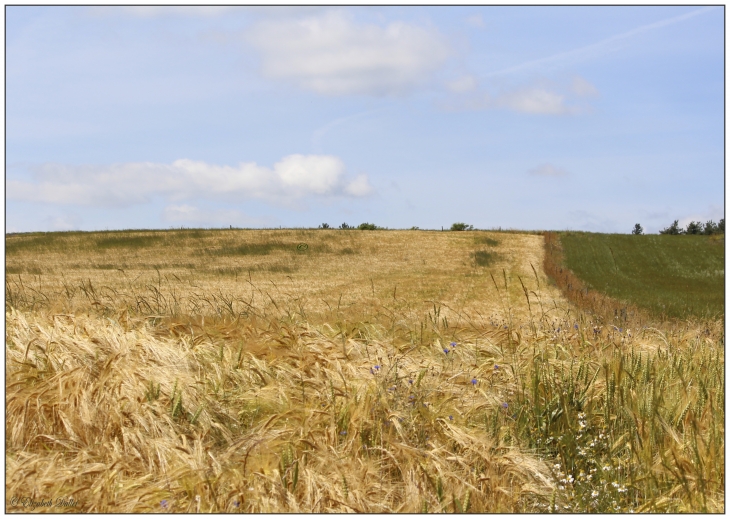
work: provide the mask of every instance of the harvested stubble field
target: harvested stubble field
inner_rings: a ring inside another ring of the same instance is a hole
[[[14,235],[6,237],[6,495],[43,500],[72,497],[74,506],[51,511],[120,512],[505,512],[722,511],[724,507],[724,334],[721,320],[613,325],[571,306],[543,273],[543,237],[536,234],[467,232],[297,230],[184,230]],[[27,511],[22,505],[5,505],[8,511]]]

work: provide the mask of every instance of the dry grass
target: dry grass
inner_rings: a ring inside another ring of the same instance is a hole
[[[9,248],[7,265],[20,271],[31,262],[38,273],[9,274],[6,283],[6,495],[36,499],[72,498],[76,505],[51,511],[118,512],[440,512],[532,512],[553,509],[577,511],[648,510],[718,511],[724,507],[724,341],[721,323],[689,323],[681,330],[599,330],[565,301],[542,273],[542,236],[520,234],[351,231],[187,231],[191,236],[145,233],[116,235],[121,243],[92,248],[87,243],[110,236],[69,235],[62,247],[42,240]],[[577,482],[580,470],[591,471],[577,450],[590,450],[596,462],[615,459],[621,478]],[[620,436],[631,426],[620,412],[611,422],[611,405],[634,410],[635,435]],[[666,392],[665,402],[650,404],[641,399],[649,385]],[[488,250],[491,265],[479,266],[474,251]],[[632,407],[614,402],[617,386],[622,397],[634,394]],[[583,497],[606,487],[600,504]],[[577,483],[566,485],[559,471],[571,471]],[[630,487],[630,492],[611,491],[611,481]],[[296,251],[297,242],[309,244],[306,254]],[[114,264],[125,272],[93,267]]]

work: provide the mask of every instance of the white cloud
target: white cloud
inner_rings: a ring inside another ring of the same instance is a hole
[[[529,170],[528,174],[535,176],[548,177],[563,177],[568,176],[568,172],[565,170],[548,163],[546,163]]]
[[[168,223],[209,226],[233,225],[239,227],[254,227],[270,225],[273,223],[265,219],[257,219],[251,218],[240,211],[232,209],[207,210],[189,205],[183,204],[181,205],[172,205],[166,206],[161,215],[162,220]]]
[[[573,93],[579,96],[584,97],[595,97],[599,95],[597,88],[592,84],[583,78],[576,75],[573,79],[571,87]]]
[[[64,214],[66,215],[49,216],[44,219],[44,222],[49,230],[54,231],[59,231],[78,230],[82,221],[78,215],[74,214]]]
[[[186,6],[182,5],[155,5],[137,5],[135,6],[92,6],[88,8],[88,12],[94,16],[113,16],[121,14],[139,18],[156,18],[168,16],[211,17],[219,16],[241,7],[235,6],[228,6],[220,5],[216,6],[190,5]]]
[[[363,174],[358,176],[350,183],[345,187],[345,192],[350,195],[356,197],[367,196],[373,192],[373,188],[369,184],[367,176]]]
[[[493,94],[476,87],[476,79],[471,84],[464,79],[463,84],[455,84],[449,85],[455,96],[449,101],[441,104],[446,110],[478,110],[505,109],[522,113],[538,115],[577,115],[591,112],[591,106],[578,100],[579,95],[588,96],[597,94],[595,87],[578,76],[568,88],[558,88],[550,82],[543,80],[534,81],[531,85],[515,87]],[[466,87],[474,85],[473,91],[469,91]],[[460,93],[457,87],[463,87]]]
[[[241,163],[237,166],[220,166],[182,158],[170,164],[152,163],[126,163],[107,166],[72,166],[57,164],[45,164],[34,169],[35,182],[7,180],[7,195],[9,199],[65,204],[108,206],[127,206],[149,202],[154,196],[163,196],[175,201],[198,197],[235,201],[252,198],[286,204],[305,197],[363,196],[372,190],[364,174],[349,182],[346,176],[344,163],[337,157],[328,155],[295,155],[285,157],[270,168],[251,163]]]
[[[532,87],[510,92],[499,97],[496,103],[500,106],[504,106],[516,111],[526,113],[535,114],[560,115],[570,113],[571,109],[565,104],[565,96],[547,90],[539,87]]]
[[[444,38],[435,30],[401,22],[393,22],[384,27],[372,24],[358,24],[341,12],[330,12],[323,15],[294,20],[266,20],[259,23],[248,34],[248,41],[262,53],[262,73],[269,78],[291,80],[303,88],[327,95],[361,94],[378,96],[404,93],[425,82],[449,57],[450,49]]]
[[[465,75],[447,83],[447,87],[453,92],[458,93],[462,93],[472,91],[476,89],[478,85],[476,80],[473,76],[469,75]]]

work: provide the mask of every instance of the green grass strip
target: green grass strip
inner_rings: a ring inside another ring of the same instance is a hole
[[[613,298],[633,303],[658,315],[677,318],[718,316],[724,314],[724,236],[679,235],[632,235],[567,232],[560,235],[566,266],[591,288],[602,292]]]

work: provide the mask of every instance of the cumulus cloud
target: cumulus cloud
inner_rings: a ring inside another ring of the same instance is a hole
[[[541,177],[563,177],[568,176],[568,172],[565,170],[548,163],[546,163],[529,170],[528,173],[529,175]]]
[[[592,84],[583,78],[578,76],[574,76],[572,83],[572,91],[577,95],[583,97],[595,97],[599,95],[598,89]]]
[[[423,83],[444,63],[451,53],[445,38],[435,30],[401,22],[393,22],[384,27],[372,24],[358,24],[343,12],[329,12],[322,15],[293,20],[264,20],[255,25],[248,34],[248,40],[261,54],[263,74],[269,78],[289,80],[306,89],[325,95],[359,94],[380,96],[404,93]]]
[[[221,166],[182,158],[170,164],[144,162],[115,164],[107,166],[73,166],[51,163],[34,168],[34,182],[10,179],[7,183],[7,196],[12,199],[63,204],[106,206],[127,206],[149,202],[153,197],[162,196],[177,201],[198,197],[235,201],[252,198],[287,204],[305,197],[364,196],[372,191],[366,175],[361,175],[353,180],[347,180],[344,163],[337,157],[328,155],[303,155],[296,154],[285,157],[270,168],[252,163],[241,163],[237,166]]]

